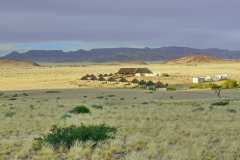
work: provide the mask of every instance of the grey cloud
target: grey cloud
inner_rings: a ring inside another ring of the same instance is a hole
[[[240,49],[239,45],[236,42],[240,40],[240,22],[238,19],[240,5],[240,1],[234,0],[141,0],[38,0],[6,0],[0,0],[0,42],[17,43],[21,43],[45,41],[78,41],[93,42],[102,41],[111,43],[111,41],[123,42],[142,43],[147,42],[151,45],[185,45],[197,47],[212,47]]]

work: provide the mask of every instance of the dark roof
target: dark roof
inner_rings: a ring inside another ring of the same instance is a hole
[[[118,74],[129,74],[144,73],[153,73],[147,68],[120,68],[120,71],[119,69]]]

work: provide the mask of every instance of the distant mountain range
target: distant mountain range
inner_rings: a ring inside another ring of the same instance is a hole
[[[22,53],[17,52],[13,52],[1,58],[4,58],[18,60],[25,60],[37,62],[62,63],[65,62],[111,62],[115,61],[119,62],[136,61],[163,61],[191,55],[204,55],[221,58],[226,59],[240,59],[240,51],[227,50],[214,48],[210,49],[198,49],[186,47],[164,47],[160,48],[102,48],[98,49],[86,50],[81,49],[76,51],[65,52],[61,50],[30,50],[26,52]]]

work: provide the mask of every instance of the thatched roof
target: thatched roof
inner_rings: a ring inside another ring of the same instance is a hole
[[[97,77],[96,76],[92,74],[91,76],[90,74],[90,80],[97,80]]]
[[[120,71],[119,69],[118,74],[131,74],[142,73],[146,73],[151,74],[152,72],[147,68],[120,68]]]
[[[82,77],[81,76],[81,80],[88,80],[89,76],[87,75],[86,75]]]

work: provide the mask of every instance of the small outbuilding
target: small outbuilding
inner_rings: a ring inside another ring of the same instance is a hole
[[[193,83],[196,84],[204,83],[205,81],[205,77],[193,77],[192,80]]]

